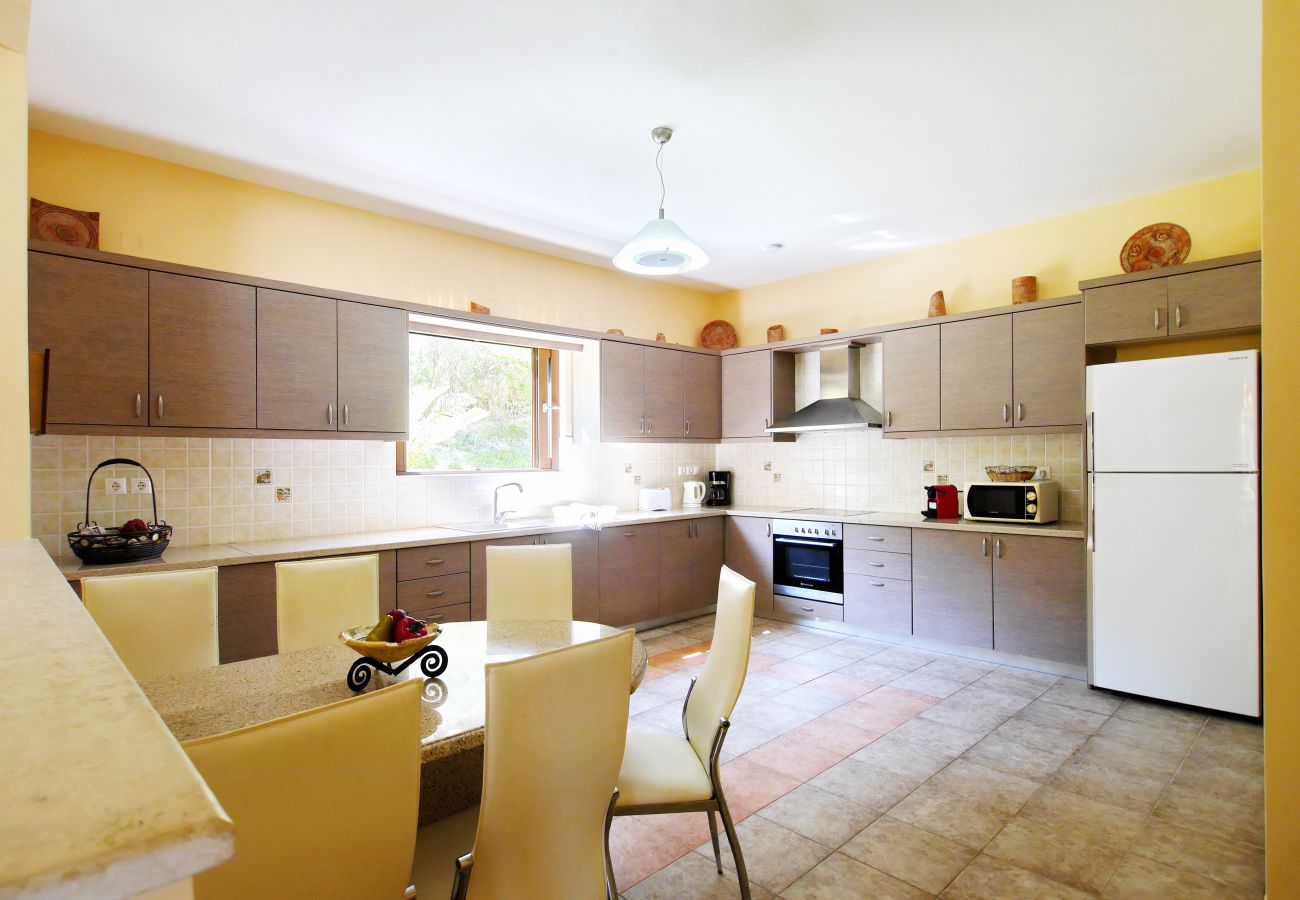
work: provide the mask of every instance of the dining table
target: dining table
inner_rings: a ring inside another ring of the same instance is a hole
[[[447,667],[437,678],[426,678],[416,664],[393,676],[376,672],[363,693],[404,679],[424,680],[421,731],[421,825],[478,803],[481,787],[485,713],[485,666],[593,641],[622,629],[584,621],[510,620],[444,623],[435,642],[447,653]],[[219,734],[333,703],[357,695],[347,684],[347,673],[358,654],[341,643],[147,678],[139,686],[174,736],[183,741]],[[634,637],[628,692],[635,691],[644,676],[647,660],[645,646]]]

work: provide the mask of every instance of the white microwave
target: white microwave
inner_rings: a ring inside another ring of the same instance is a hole
[[[1059,510],[1058,482],[1053,481],[1031,482],[981,482],[969,484],[965,492],[966,518],[976,520],[1045,524],[1057,521]]]

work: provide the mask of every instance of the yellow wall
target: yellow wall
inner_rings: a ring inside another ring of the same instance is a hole
[[[927,248],[734,292],[722,296],[720,314],[738,326],[742,344],[763,343],[769,325],[784,324],[788,338],[816,335],[821,326],[846,330],[925,317],[931,292],[943,289],[950,314],[1010,304],[1010,280],[1017,275],[1037,275],[1040,300],[1076,294],[1078,281],[1120,273],[1118,254],[1126,238],[1140,227],[1156,221],[1175,221],[1187,228],[1192,238],[1191,261],[1259,249],[1259,169]]]
[[[1263,62],[1263,353],[1263,499],[1266,821],[1268,895],[1275,898],[1300,897],[1300,714],[1300,568],[1296,562],[1296,549],[1300,544],[1300,522],[1294,511],[1293,465],[1296,447],[1300,445],[1300,360],[1296,360],[1300,336],[1300,307],[1295,286],[1300,285],[1300,120],[1300,15],[1294,0],[1265,0]]]
[[[471,299],[490,306],[494,314],[602,331],[617,326],[629,335],[650,338],[663,331],[671,342],[696,344],[701,326],[711,318],[713,295],[495,243],[34,130],[30,132],[29,180],[31,195],[47,202],[101,212],[101,249],[166,261],[463,310]]]
[[[29,482],[30,454],[28,419],[26,256],[25,248],[28,213],[26,175],[27,91],[25,55],[0,46],[0,323],[0,443],[0,469],[14,486]],[[25,490],[11,490],[0,523],[0,538],[25,538],[30,536],[30,494]]]

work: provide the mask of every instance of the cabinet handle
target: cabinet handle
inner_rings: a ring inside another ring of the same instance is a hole
[[[772,537],[772,527],[770,519],[767,525],[767,537]]]
[[[892,427],[892,410],[887,410],[885,414],[885,427]]]
[[[441,596],[445,594],[445,590],[436,590],[432,591],[425,592],[424,596],[429,597],[434,597]]]
[[[160,393],[157,399],[157,406],[159,419],[162,419],[164,416],[164,399],[162,394]]]
[[[871,581],[867,582],[872,586],[878,587],[882,587],[886,586],[884,582]]]
[[[640,434],[645,435],[646,433],[646,418],[643,416],[640,421]]]
[[[629,531],[624,533],[625,538],[626,537],[635,537],[635,532],[631,531]]]
[[[811,612],[815,611],[813,607],[807,606],[802,606],[801,604],[800,608],[802,611]]]
[[[349,405],[345,403],[342,408],[343,413],[342,422],[343,426],[348,426],[350,419],[350,410]]]
[[[334,402],[327,402],[327,424],[334,424]]]
[[[438,559],[432,559],[426,560],[426,565],[431,566],[435,566],[443,564],[445,560],[440,558]]]
[[[135,397],[135,417],[140,418],[142,413],[142,395],[138,392]]]
[[[435,620],[439,620],[444,618],[445,613],[437,613],[435,614],[431,614],[427,616],[428,619]]]
[[[989,538],[985,537],[981,539],[982,556],[988,557],[988,539]]]
[[[769,418],[765,417],[764,422],[764,428],[765,430],[771,427],[770,420]]]
[[[999,538],[994,541],[994,554],[995,558],[1002,558],[1002,550],[1003,544],[1002,540]]]
[[[879,536],[867,536],[868,540],[879,542],[883,542],[886,538]]]
[[[653,430],[653,418],[647,418],[647,435],[652,434]]]
[[[1181,329],[1181,304],[1176,304],[1175,309],[1175,326]]]
[[[881,562],[868,562],[868,565],[881,568],[885,567],[885,564]]]
[[[1016,405],[1016,421],[1023,421],[1023,402],[1018,401]]]
[[[1004,422],[1008,422],[1010,418],[1010,405],[1005,403],[1004,403],[1002,407],[1002,419]]]
[[[690,420],[686,418],[685,423],[685,434],[688,435],[690,434]]]
[[[1159,307],[1153,309],[1153,329],[1158,330],[1160,327],[1160,318]]]

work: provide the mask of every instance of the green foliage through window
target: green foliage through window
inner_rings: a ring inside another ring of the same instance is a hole
[[[410,334],[410,430],[406,453],[407,471],[462,471],[533,468],[533,422],[532,349],[414,333]]]

